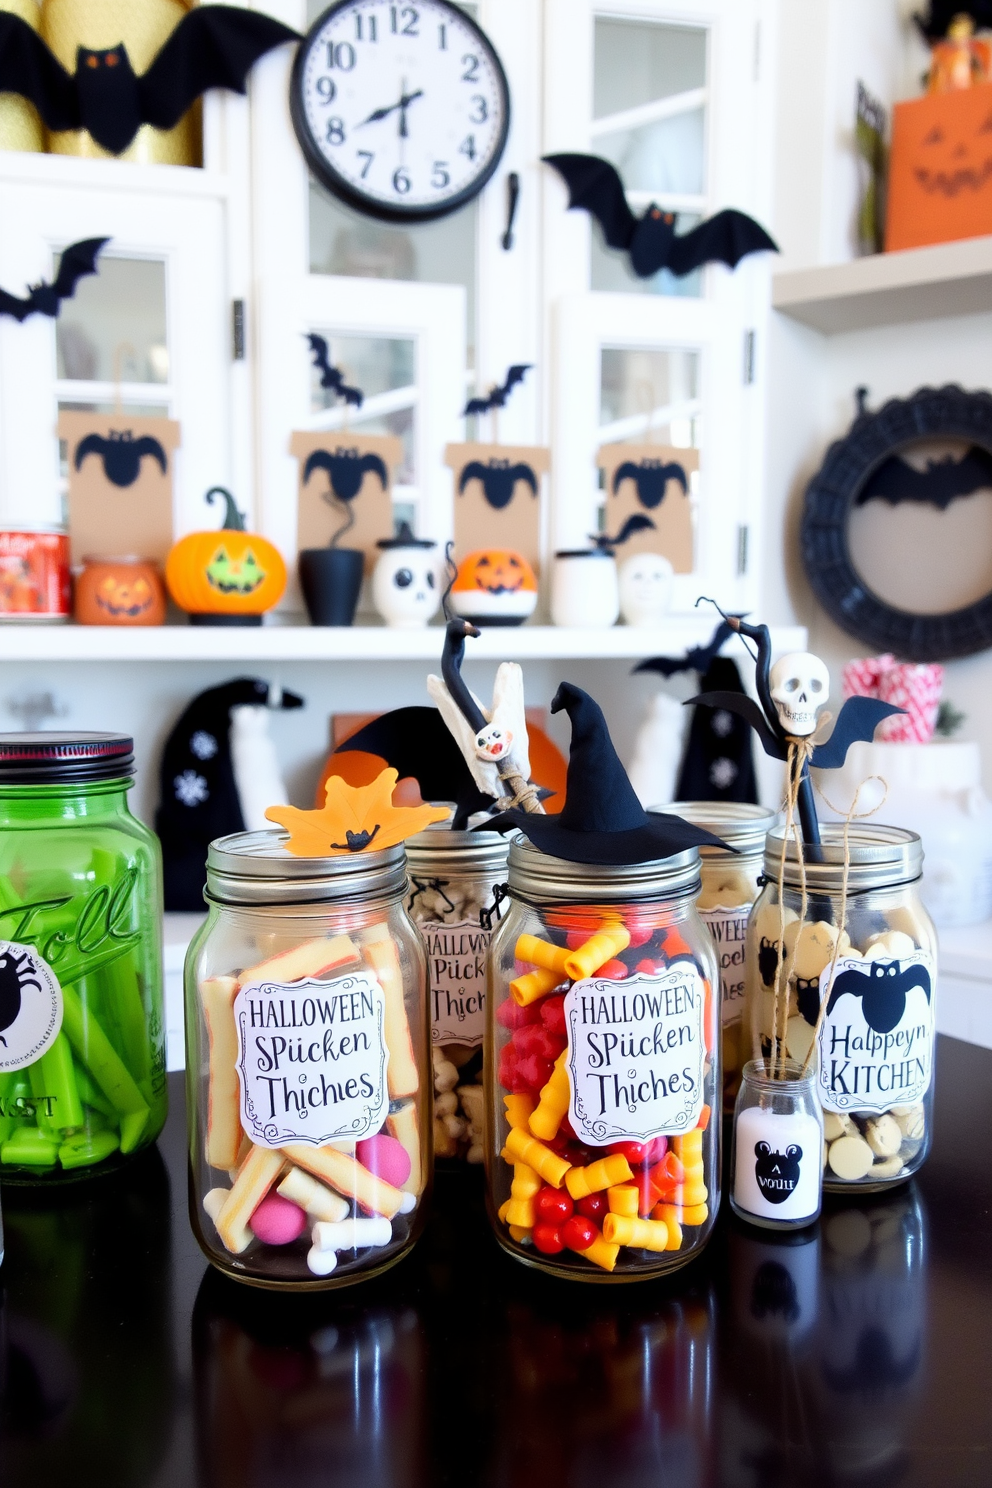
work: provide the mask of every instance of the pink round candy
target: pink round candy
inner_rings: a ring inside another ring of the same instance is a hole
[[[276,1193],[270,1193],[261,1202],[251,1216],[249,1226],[259,1241],[265,1244],[284,1245],[294,1242],[305,1229],[307,1222],[306,1212],[298,1205]]]
[[[384,1181],[398,1188],[409,1178],[411,1170],[411,1159],[401,1143],[394,1137],[381,1133],[357,1143],[356,1156],[361,1164]]]

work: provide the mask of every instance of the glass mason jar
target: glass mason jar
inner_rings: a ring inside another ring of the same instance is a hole
[[[228,1276],[260,1286],[301,1290],[349,1285],[387,1269],[409,1251],[423,1227],[432,1156],[425,955],[422,942],[402,903],[408,887],[403,847],[328,858],[291,856],[280,830],[237,833],[211,843],[207,861],[208,918],[191,945],[186,960],[186,1019],[191,1225],[207,1258]]]
[[[481,1083],[486,1012],[486,961],[492,929],[502,912],[495,890],[506,878],[508,843],[496,832],[452,831],[443,824],[415,835],[406,844],[410,884],[407,909],[423,935],[427,949],[434,1093],[434,1157],[445,1165],[480,1164],[484,1161],[484,1095]]]
[[[920,1167],[930,1149],[935,1031],[936,933],[918,893],[923,857],[920,836],[905,829],[854,822],[849,829],[850,857],[846,907],[842,917],[843,825],[823,824],[820,860],[806,862],[807,907],[803,925],[800,865],[794,838],[786,844],[782,901],[777,886],[782,863],[783,829],[773,828],[766,842],[764,887],[749,920],[747,947],[747,1026],[755,1059],[787,1056],[803,1064],[812,1044],[822,998],[827,992],[835,946],[839,940],[838,960],[811,1063],[817,1065],[817,1093],[824,1115],[826,1191],[871,1191],[902,1182]],[[775,993],[779,939],[784,921],[784,956],[777,1009]]]
[[[676,814],[715,833],[728,845],[724,849],[709,845],[700,846],[702,888],[696,907],[714,939],[720,966],[722,1022],[723,1111],[732,1113],[740,1084],[742,1066],[748,1056],[743,1021],[745,998],[745,950],[747,923],[751,907],[758,896],[766,835],[778,818],[778,813],[753,803],[705,802],[678,802],[651,809]]]
[[[823,1122],[815,1090],[816,1072],[788,1059],[775,1066],[763,1060],[752,1060],[745,1063],[734,1115],[730,1202],[735,1214],[763,1228],[787,1230],[814,1223],[822,1208]]]
[[[698,916],[699,858],[695,849],[658,861],[621,867],[575,864],[544,855],[523,838],[513,838],[509,855],[510,911],[493,937],[490,953],[485,1082],[487,1105],[487,1203],[498,1241],[512,1256],[560,1276],[591,1281],[633,1281],[673,1270],[699,1252],[707,1240],[719,1206],[721,1121],[709,1119],[720,1098],[718,973],[713,945]]]
[[[156,837],[128,811],[127,796],[133,773],[133,740],[117,733],[43,733],[0,734],[0,937],[0,1174],[4,1183],[77,1179],[115,1168],[157,1138],[167,1115],[161,949],[161,859]]]

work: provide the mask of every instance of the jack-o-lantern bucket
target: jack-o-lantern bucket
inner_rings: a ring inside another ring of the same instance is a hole
[[[537,582],[533,569],[522,554],[513,550],[485,549],[469,553],[460,564],[451,592],[449,602],[454,613],[478,626],[519,625],[533,613],[538,598]]]
[[[225,501],[226,513],[222,529],[190,533],[171,548],[166,562],[165,577],[170,594],[177,606],[189,614],[191,624],[216,626],[261,625],[262,614],[276,605],[284,592],[288,572],[279,550],[263,536],[245,531],[244,520],[229,491],[222,487],[212,487],[204,498],[210,505],[218,494]]]
[[[893,111],[893,132],[890,156],[885,247],[889,251],[992,234],[992,82],[962,90],[936,94],[896,104]]]
[[[163,581],[155,563],[138,557],[85,557],[83,571],[74,582],[74,613],[77,623],[87,625],[159,626],[165,622],[166,599]]]

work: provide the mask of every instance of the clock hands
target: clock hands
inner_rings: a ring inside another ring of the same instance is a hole
[[[402,139],[408,137],[408,133],[406,112],[409,105],[415,100],[425,95],[422,89],[418,89],[411,93],[405,93],[405,81],[400,99],[397,103],[374,110],[361,124],[367,124],[381,121],[396,111],[400,112],[399,135]]]

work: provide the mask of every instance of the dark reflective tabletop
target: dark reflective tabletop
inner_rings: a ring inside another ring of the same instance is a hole
[[[426,1236],[414,1256],[376,1283],[319,1298],[286,1298],[239,1287],[208,1270],[187,1228],[182,1078],[172,1076],[173,1113],[159,1146],[120,1175],[51,1196],[7,1188],[3,1195],[7,1242],[0,1335],[3,1401],[0,1485],[126,1488],[476,1488],[786,1488],[992,1485],[992,1052],[942,1039],[938,1060],[934,1152],[916,1183],[868,1202],[830,1202],[818,1226],[785,1241],[737,1225],[726,1212],[704,1257],[663,1283],[590,1288],[547,1279],[505,1258],[486,1232],[479,1173],[440,1179]]]

